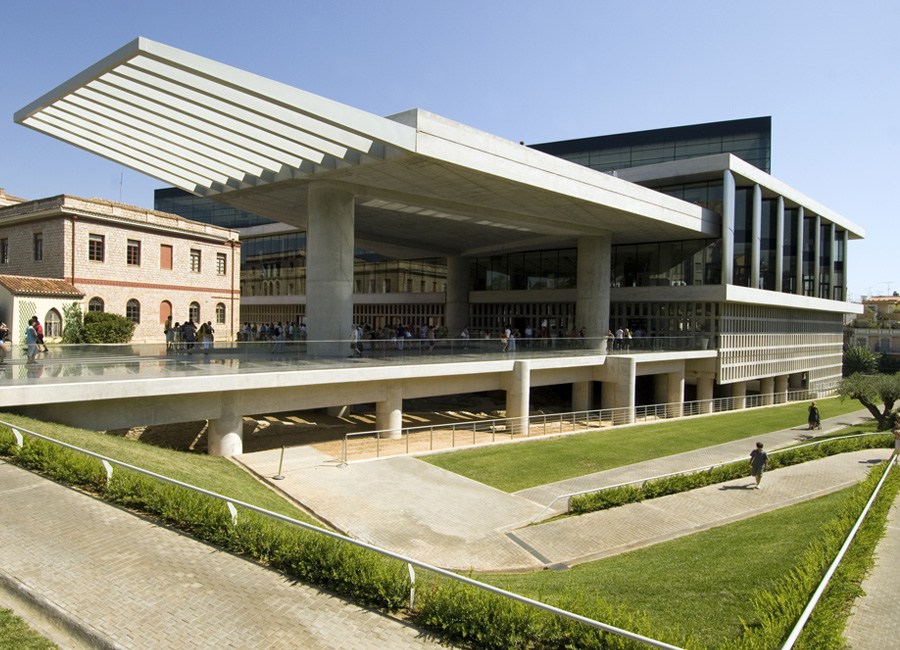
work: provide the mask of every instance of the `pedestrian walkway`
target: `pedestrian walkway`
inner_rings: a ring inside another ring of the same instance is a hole
[[[706,527],[723,524],[844,488],[864,477],[869,461],[887,457],[879,449],[767,472],[765,490],[744,490],[749,478],[710,488],[709,493],[694,491],[643,504],[644,512],[619,509],[530,526],[526,526],[541,515],[555,496],[577,485],[595,487],[747,457],[757,440],[762,440],[769,449],[808,438],[806,429],[794,428],[595,474],[589,477],[511,494],[445,471],[411,457],[396,457],[344,465],[312,448],[292,448],[281,466],[282,480],[272,480],[279,473],[280,449],[241,455],[237,460],[348,535],[410,557],[453,570],[486,572],[534,570],[558,564],[571,564],[676,537],[704,528],[703,517],[709,517]],[[866,411],[823,421],[824,433],[861,420]],[[602,527],[615,527],[613,537],[598,533]],[[648,518],[652,508],[660,511],[652,527]]]
[[[0,549],[0,602],[23,599],[44,613],[38,629],[65,647],[182,649],[187,648],[264,648],[365,649],[441,647],[402,621],[347,602],[309,586],[302,585],[264,567],[213,548],[174,531],[9,464],[0,461]],[[63,641],[53,629],[63,628]]]
[[[876,549],[874,567],[861,585],[864,595],[857,600],[847,624],[844,636],[852,650],[895,650],[900,648],[900,616],[898,612],[897,590],[900,583],[900,498],[897,498],[890,510],[884,537],[880,541]],[[900,471],[900,467],[893,470]]]

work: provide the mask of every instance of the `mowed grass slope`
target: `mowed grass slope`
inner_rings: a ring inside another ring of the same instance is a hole
[[[639,462],[806,424],[808,403],[801,402],[780,406],[681,419],[674,421],[614,428],[553,439],[531,441],[518,444],[507,444],[426,456],[422,460],[447,470],[508,492],[512,492]],[[859,411],[863,407],[856,401],[833,398],[817,401],[823,418]]]

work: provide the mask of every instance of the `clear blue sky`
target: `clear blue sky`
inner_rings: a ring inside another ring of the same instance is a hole
[[[416,106],[506,138],[531,143],[771,114],[773,121],[773,175],[861,226],[868,238],[849,244],[850,298],[899,290],[898,255],[897,153],[900,133],[900,4],[895,0],[844,2],[761,0],[745,3],[658,0],[626,2],[545,0],[363,1],[270,0],[264,3],[237,1],[32,0],[4,5],[0,57],[2,77],[0,136],[0,186],[11,194],[31,199],[60,194],[107,198],[152,208],[152,191],[165,184],[12,122],[12,113],[139,35],[154,39],[384,116]]]

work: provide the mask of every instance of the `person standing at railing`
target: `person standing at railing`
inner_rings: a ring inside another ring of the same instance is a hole
[[[756,447],[750,454],[751,475],[754,477],[756,482],[755,489],[759,489],[760,482],[765,469],[766,469],[768,457],[767,453],[762,450],[764,446],[762,442],[757,442]]]
[[[894,436],[895,440],[895,446],[894,455],[895,463],[900,463],[900,410],[895,415],[895,423],[893,431]]]
[[[11,348],[11,345],[9,341],[9,331],[5,322],[0,322],[0,365],[5,364],[6,357]]]

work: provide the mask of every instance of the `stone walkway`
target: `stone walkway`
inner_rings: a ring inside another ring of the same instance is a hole
[[[216,549],[5,462],[0,462],[0,600],[15,605],[25,603],[44,614],[36,623],[40,631],[64,647],[176,649],[193,648],[287,648],[380,650],[386,648],[440,647],[403,621],[354,605],[319,590],[290,581],[274,571]]]

